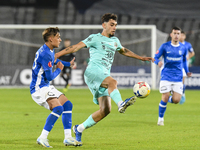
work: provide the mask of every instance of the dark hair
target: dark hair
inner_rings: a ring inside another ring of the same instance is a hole
[[[71,39],[67,38],[65,38],[64,41],[71,41]]]
[[[115,14],[107,13],[103,15],[101,19],[101,21],[102,23],[107,22],[109,22],[110,19],[112,19],[116,21],[117,21],[117,15]]]
[[[183,34],[187,34],[182,30],[181,33]]]
[[[174,30],[178,30],[182,31],[180,27],[175,26],[175,28],[174,26],[171,30],[171,32]]]
[[[58,33],[60,32],[58,27],[53,28],[55,27],[52,27],[45,29],[42,34],[44,41],[47,42],[49,37],[53,35],[54,36]]]

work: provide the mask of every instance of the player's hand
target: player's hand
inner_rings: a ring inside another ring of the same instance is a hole
[[[188,77],[191,77],[192,75],[191,71],[190,73],[189,71],[187,74]]]
[[[70,62],[71,66],[70,64],[70,67],[73,67],[75,64],[74,60],[75,62],[75,56]]]
[[[158,65],[160,68],[163,66],[163,62],[161,61],[160,62],[159,60]]]
[[[64,67],[64,65],[62,63],[62,62],[59,61],[56,66],[56,67],[61,69],[62,71]]]
[[[144,57],[143,56],[142,61],[150,61],[154,62],[156,60],[154,58],[150,57]]]

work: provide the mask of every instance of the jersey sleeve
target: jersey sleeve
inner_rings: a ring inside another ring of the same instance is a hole
[[[118,38],[116,38],[117,49],[116,50],[118,51],[122,49],[122,46]]]
[[[158,65],[159,61],[160,61],[159,58],[163,55],[164,51],[164,45],[162,44],[161,46],[157,51],[154,58],[155,59],[154,63]]]
[[[41,64],[44,70],[44,71],[51,70],[52,70],[52,64],[53,66],[51,56],[47,54],[45,54],[47,55],[43,54],[41,55],[40,56]]]
[[[52,60],[51,56],[47,53],[42,53],[40,56],[41,64],[43,68],[45,73],[45,77],[46,77],[48,81],[52,81],[54,79],[60,74],[61,71],[58,67],[53,73],[52,70],[54,63],[53,64],[54,60]]]
[[[191,44],[191,43],[188,42],[188,50],[190,53],[194,52],[194,50]]]
[[[93,46],[91,45],[95,44],[95,39],[94,41],[95,36],[96,35],[92,34],[84,40],[82,42],[85,44],[87,48]]]
[[[183,68],[185,69],[186,75],[189,71],[187,63],[187,50],[184,46],[185,50],[185,52],[183,56]]]

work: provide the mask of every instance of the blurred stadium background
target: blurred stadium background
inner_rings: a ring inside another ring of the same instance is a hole
[[[84,0],[48,0],[48,2],[44,0],[0,0],[0,25],[5,26],[9,24],[16,25],[22,24],[43,25],[50,25],[54,26],[59,25],[101,25],[101,20],[100,19],[103,14],[108,12],[118,14],[118,25],[155,25],[157,29],[157,48],[164,42],[170,40],[168,35],[173,26],[179,26],[186,32],[187,36],[186,40],[191,43],[195,51],[195,58],[192,59],[190,65],[190,71],[194,73],[193,77],[186,80],[187,88],[194,89],[200,89],[200,41],[200,4],[198,0],[173,0],[163,1],[153,0],[149,1],[145,0],[114,0]],[[37,49],[44,43],[41,34],[43,30],[5,29],[0,29],[0,62],[1,66],[0,71],[0,86],[28,86],[31,78],[30,71]],[[149,63],[124,57],[116,54],[112,70],[113,74],[117,79],[119,83],[119,86],[132,87],[135,82],[141,79],[151,83],[151,64]],[[116,36],[121,40],[121,44],[138,54],[150,56],[151,55],[150,48],[151,47],[150,30],[118,30]],[[88,51],[82,50],[76,53],[77,68],[72,75],[72,85],[76,86],[80,86],[84,85],[82,78],[82,72],[85,67],[84,63],[88,59],[89,55]],[[74,29],[70,30],[61,30],[61,39],[69,38],[72,40],[72,44],[75,44],[93,33],[101,32],[102,30],[97,29],[85,30]],[[65,85],[61,78],[57,78],[53,84],[60,86]],[[157,71],[156,75],[159,75],[159,71]],[[59,47],[62,48],[63,44]],[[60,49],[56,49],[58,52]]]

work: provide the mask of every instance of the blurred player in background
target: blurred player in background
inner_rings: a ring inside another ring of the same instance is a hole
[[[64,128],[64,132],[65,136],[63,143],[66,145],[72,145],[77,146],[81,143],[77,141],[71,136],[72,116],[72,109],[73,105],[64,95],[64,94],[57,90],[54,86],[50,85],[50,81],[56,78],[60,73],[64,66],[68,66],[69,67],[74,65],[74,59],[70,62],[65,62],[58,59],[54,62],[54,48],[58,48],[61,41],[59,30],[56,26],[56,28],[48,28],[44,30],[42,34],[45,44],[39,48],[39,49],[36,53],[34,62],[32,68],[32,81],[30,85],[30,90],[32,98],[36,103],[52,111],[47,118],[46,122],[41,134],[37,139],[37,143],[45,147],[51,148],[52,146],[49,145],[47,137],[49,133],[52,129],[55,123],[62,113],[62,120]],[[52,73],[53,64],[56,64],[57,69]]]
[[[69,83],[69,81],[71,78],[71,72],[72,68],[70,67],[64,66],[64,67],[61,73],[61,76],[64,80],[66,82],[65,87],[63,90],[65,92],[67,92],[68,88],[70,87],[71,83]],[[71,54],[67,54],[60,57],[60,59],[64,61],[69,62],[75,57],[75,53],[69,53]],[[64,47],[60,50],[62,50],[71,45],[71,40],[67,38],[64,40]],[[74,69],[76,68],[76,62],[74,62],[73,70]]]
[[[184,68],[188,77],[192,76],[188,69],[186,55],[187,57],[187,50],[185,46],[180,42],[179,41],[181,34],[181,29],[178,27],[173,27],[170,34],[171,40],[171,41],[165,43],[161,45],[161,46],[155,55],[155,62],[159,67],[163,67],[161,71],[161,78],[159,91],[162,93],[162,99],[159,104],[159,116],[157,125],[162,126],[164,126],[164,114],[166,110],[168,102],[178,104],[181,99],[181,98],[183,91],[183,84],[182,82],[183,74],[182,70],[184,66]],[[162,55],[163,56],[164,62],[159,60],[159,59]],[[170,92],[172,92],[172,96],[170,96]]]
[[[117,15],[108,13],[102,16],[102,25],[103,29],[102,33],[92,34],[89,37],[75,45],[73,45],[67,48],[66,49],[55,54],[56,57],[59,57],[63,55],[76,52],[82,48],[86,47],[89,48],[90,57],[89,62],[84,74],[84,79],[90,90],[93,95],[93,99],[94,103],[99,105],[99,110],[90,115],[84,122],[79,125],[75,125],[73,128],[77,141],[81,142],[82,132],[86,129],[94,125],[105,117],[110,113],[111,109],[111,98],[118,106],[118,110],[120,113],[124,113],[127,107],[131,105],[135,102],[136,98],[134,96],[126,99],[125,101],[122,100],[121,95],[117,87],[117,81],[110,76],[110,70],[113,62],[114,56],[116,51],[123,55],[145,61],[155,60],[150,57],[142,57],[134,53],[126,48],[122,46],[118,38],[114,36],[117,26]]]
[[[183,31],[181,31],[180,42],[184,45],[185,45],[186,48],[188,52],[187,57],[187,64],[189,67],[189,61],[195,54],[195,53],[192,46],[189,42],[185,41],[186,37],[186,33]],[[183,94],[179,103],[182,104],[184,103],[186,99],[185,96],[185,86],[184,82],[187,75],[186,74],[185,70],[183,68]]]

